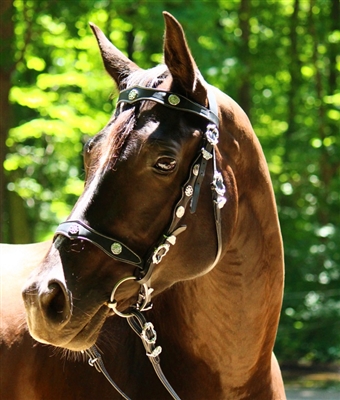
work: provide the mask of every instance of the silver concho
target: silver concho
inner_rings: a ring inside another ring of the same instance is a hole
[[[188,185],[185,189],[185,195],[188,197],[192,195],[193,193],[193,187],[190,185]]]
[[[217,145],[219,136],[219,132],[216,126],[212,124],[209,124],[208,127],[206,134],[206,136],[210,144],[215,145]]]
[[[182,206],[181,206],[177,208],[176,212],[176,216],[179,218],[183,217],[183,216],[185,212],[185,208]]]
[[[213,157],[212,154],[205,149],[203,148],[202,150],[203,158],[207,160],[211,159]]]
[[[195,164],[193,168],[193,174],[196,176],[198,176],[200,167],[199,164]]]
[[[122,251],[122,245],[116,242],[114,242],[111,246],[111,252],[116,255],[120,254]]]
[[[171,94],[168,98],[168,100],[169,104],[170,104],[174,106],[178,105],[180,103],[180,99],[177,95],[173,94]]]
[[[137,98],[138,96],[138,90],[134,89],[133,89],[129,92],[128,97],[128,99],[131,100],[133,100]]]
[[[68,233],[71,235],[78,235],[79,233],[79,226],[76,224],[72,224],[69,228]]]

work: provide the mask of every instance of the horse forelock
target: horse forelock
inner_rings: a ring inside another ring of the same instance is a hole
[[[100,143],[100,151],[97,156],[98,158],[99,168],[113,168],[116,162],[120,156],[123,148],[127,140],[135,126],[136,117],[135,114],[135,107],[124,111],[118,115],[112,123],[105,129],[106,133],[103,137]]]
[[[128,146],[127,141],[135,126],[136,118],[136,107],[134,106],[129,109],[120,113],[105,129],[106,133],[101,141],[101,150],[98,154],[98,159],[99,165],[103,168],[113,168],[116,162],[122,153],[122,149]],[[164,65],[160,65],[147,70],[140,69],[132,73],[122,82],[124,87],[128,88],[135,86],[151,87],[154,88],[158,87],[169,75],[168,68]]]
[[[158,87],[169,75],[169,72],[167,66],[163,64],[161,64],[153,68],[145,70],[143,69],[139,69],[130,74],[127,78],[124,79],[122,83],[125,88],[136,86],[140,86],[154,88]]]

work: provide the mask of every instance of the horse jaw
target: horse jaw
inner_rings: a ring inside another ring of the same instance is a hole
[[[115,81],[118,87],[122,89],[120,86],[121,82],[126,78],[132,73],[140,69],[141,68],[137,65],[127,57],[111,43],[101,30],[94,24],[90,22],[90,26],[97,40],[105,68],[108,73]]]
[[[207,106],[207,90],[204,85],[204,82],[188,46],[183,29],[179,22],[170,14],[166,12],[163,12],[166,27],[164,41],[164,61],[168,68],[173,78],[174,89],[178,92],[182,92],[186,96],[204,106]]]

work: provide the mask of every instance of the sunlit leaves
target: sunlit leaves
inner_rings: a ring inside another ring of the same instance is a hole
[[[7,173],[8,189],[19,194],[26,204],[35,240],[43,239],[52,234],[55,225],[66,217],[83,189],[82,147],[87,138],[100,130],[106,123],[113,109],[115,90],[111,80],[104,71],[95,40],[88,25],[89,20],[101,27],[118,48],[130,56],[144,69],[162,62],[163,9],[172,12],[183,24],[192,50],[201,71],[207,80],[240,102],[240,88],[246,80],[249,84],[250,107],[249,116],[266,155],[276,194],[286,253],[286,294],[277,350],[283,358],[296,357],[311,360],[329,360],[340,354],[339,325],[339,273],[340,269],[339,234],[340,102],[339,83],[340,57],[336,47],[340,41],[340,31],[332,26],[332,2],[320,0],[310,1],[248,0],[249,15],[239,15],[241,1],[191,2],[189,7],[183,2],[149,2],[98,0],[88,1],[50,2],[43,0],[15,0],[16,68],[10,97],[13,107],[15,124],[7,140],[9,150],[4,166]],[[240,21],[249,21],[249,39],[246,48]],[[329,324],[327,341],[317,337],[322,324]]]
[[[50,106],[54,102],[58,100],[58,93],[49,93],[42,91],[37,88],[22,88],[13,86],[11,90],[10,96],[10,100],[22,106],[25,106],[31,108],[35,108],[46,107]]]

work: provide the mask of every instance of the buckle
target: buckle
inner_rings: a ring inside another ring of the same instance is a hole
[[[161,262],[162,258],[166,255],[170,248],[170,244],[166,243],[165,243],[156,248],[152,257],[152,260],[154,264],[157,264]]]
[[[158,346],[150,353],[147,352],[146,355],[151,358],[155,358],[159,356],[159,353],[160,355],[162,351],[162,347],[160,346]]]
[[[146,322],[144,325],[143,330],[142,328],[141,336],[144,341],[149,344],[155,344],[157,339],[157,334],[152,323],[150,322]]]

